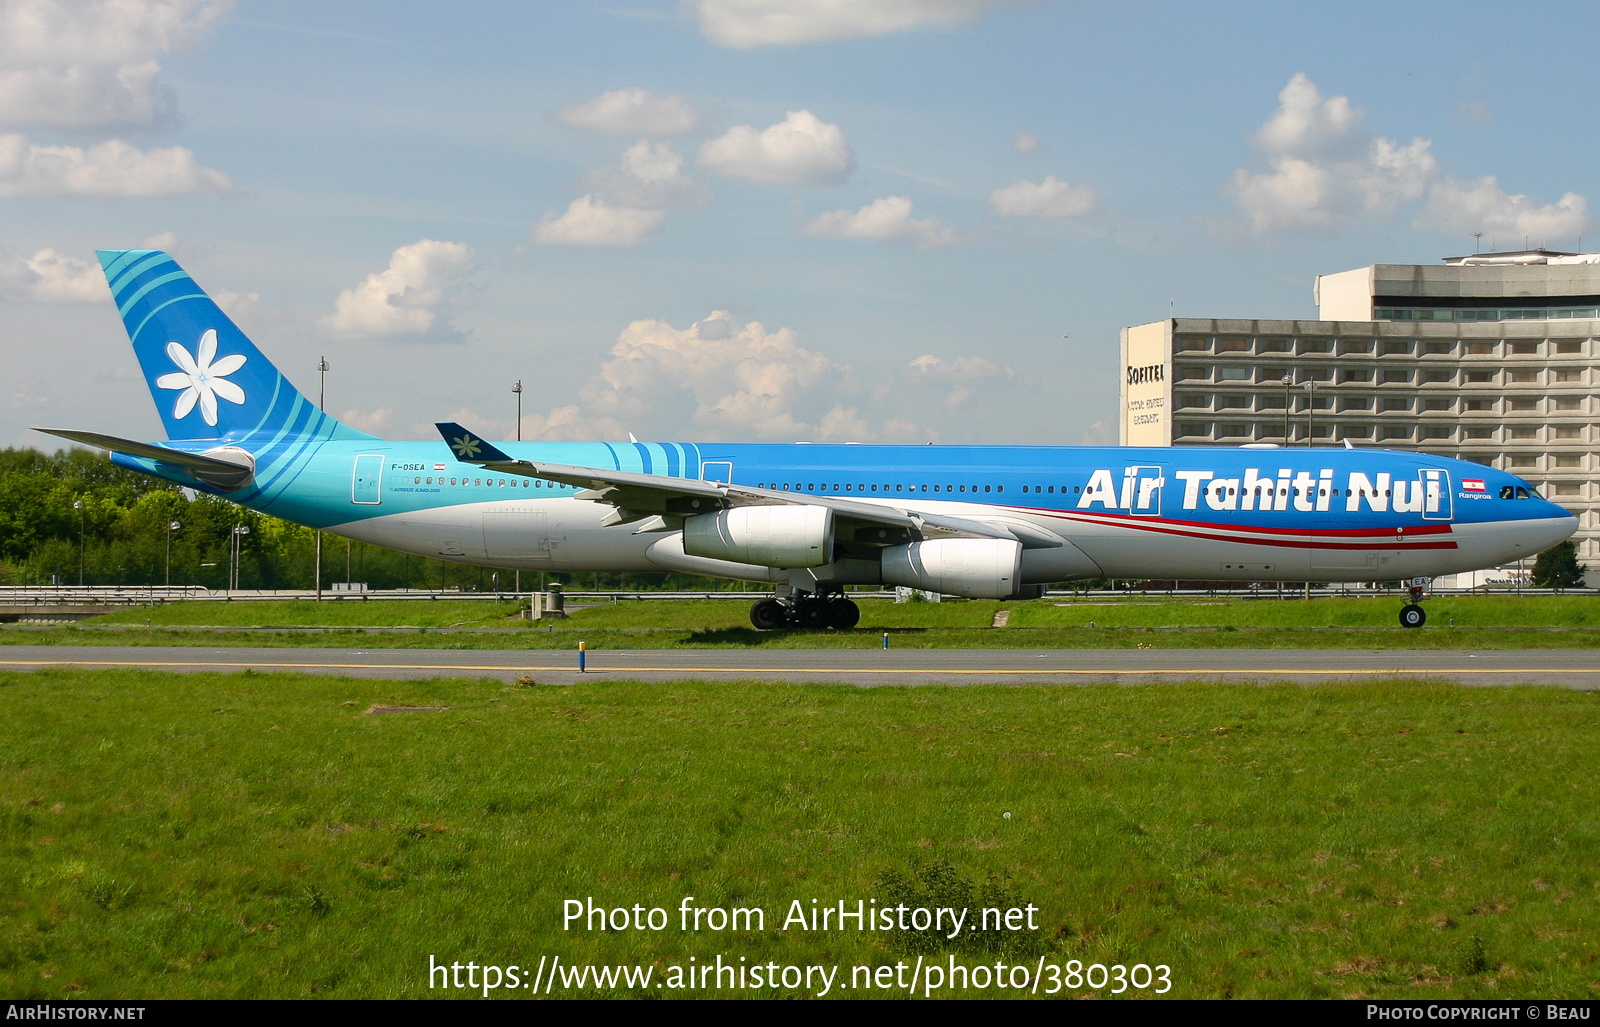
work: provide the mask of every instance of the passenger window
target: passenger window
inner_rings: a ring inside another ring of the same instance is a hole
[[[984,485],[984,490],[986,493],[990,492],[991,488],[992,487],[988,485]]]

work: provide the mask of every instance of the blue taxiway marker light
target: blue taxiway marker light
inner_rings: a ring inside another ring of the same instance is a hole
[[[889,642],[889,633],[884,632],[882,636],[882,647],[887,650],[890,647]]]
[[[586,673],[586,642],[580,641],[578,649],[578,669],[580,673]]]

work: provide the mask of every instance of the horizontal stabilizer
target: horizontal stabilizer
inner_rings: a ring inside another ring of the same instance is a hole
[[[435,425],[459,461],[477,464],[511,462],[513,459],[493,445],[457,423],[451,422],[440,422]]]
[[[179,451],[156,444],[144,443],[86,431],[34,427],[33,430],[89,446],[134,457],[153,460],[179,467],[197,480],[227,491],[236,491],[248,485],[254,478],[254,461],[247,452],[233,447],[224,447],[201,454]]]

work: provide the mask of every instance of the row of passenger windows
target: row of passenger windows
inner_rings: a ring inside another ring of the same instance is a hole
[[[515,488],[548,488],[554,490],[562,487],[557,483],[534,479],[478,478],[471,479],[459,478],[460,487],[508,487]],[[443,486],[447,484],[445,477],[439,476],[437,480],[433,477],[414,476],[414,484],[438,485]],[[458,486],[458,479],[453,477],[448,479],[448,486]]]

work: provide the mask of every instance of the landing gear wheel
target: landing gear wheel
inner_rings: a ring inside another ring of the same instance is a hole
[[[845,630],[855,627],[860,618],[860,611],[858,606],[851,600],[838,596],[827,603],[828,615],[828,625],[834,629]]]
[[[753,626],[759,630],[771,630],[788,625],[790,613],[788,607],[777,599],[769,598],[757,601],[751,608],[750,619]]]
[[[828,626],[830,617],[829,605],[826,601],[812,598],[802,601],[798,606],[795,612],[795,621],[802,628],[812,630],[819,630]]]
[[[1420,628],[1426,622],[1426,614],[1421,606],[1414,604],[1408,604],[1400,611],[1399,620],[1402,627],[1409,628]]]

